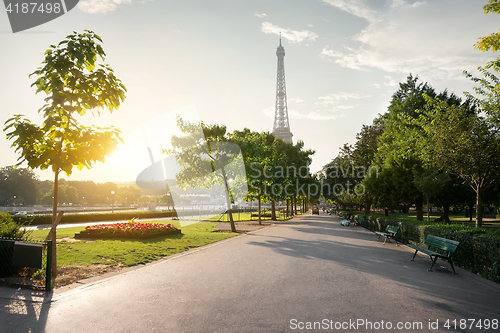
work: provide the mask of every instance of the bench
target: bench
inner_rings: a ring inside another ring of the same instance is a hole
[[[432,262],[431,266],[428,271],[432,271],[433,266],[436,262],[437,258],[440,258],[448,261],[450,264],[454,274],[456,274],[453,263],[452,255],[456,250],[459,244],[458,241],[451,240],[431,235],[428,235],[424,243],[424,244],[428,245],[428,249],[415,245],[411,244],[407,244],[407,246],[416,250],[411,261],[413,261],[416,255],[419,251],[429,256]],[[439,253],[431,250],[431,247],[444,251],[446,254]]]
[[[384,235],[385,239],[383,244],[385,245],[386,241],[392,239],[393,239],[396,241],[396,245],[398,245],[398,241],[396,238],[396,236],[400,228],[401,227],[390,225],[388,225],[385,230],[384,232],[378,231],[374,232],[378,235],[377,241],[379,240],[382,235],[383,237]]]

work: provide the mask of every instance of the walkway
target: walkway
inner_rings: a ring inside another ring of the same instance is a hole
[[[385,332],[390,327],[392,332],[478,332],[478,329],[460,329],[460,319],[486,320],[499,319],[500,299],[500,286],[457,268],[458,276],[451,273],[447,262],[440,262],[433,272],[428,272],[429,259],[419,255],[414,263],[410,261],[412,254],[408,248],[390,243],[377,242],[374,234],[360,227],[341,227],[338,219],[323,213],[319,216],[301,216],[288,222],[250,232],[135,269],[130,269],[111,277],[89,281],[80,288],[58,290],[44,299],[30,291],[0,288],[1,305],[0,322],[2,332],[64,332],[299,332],[322,331],[326,328],[346,332]],[[448,321],[451,330],[442,326]],[[317,330],[301,329],[309,326]],[[398,325],[406,329],[397,330]]]

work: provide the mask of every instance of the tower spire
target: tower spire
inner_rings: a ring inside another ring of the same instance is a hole
[[[276,53],[278,60],[277,78],[276,95],[276,99],[274,121],[273,132],[276,137],[281,139],[286,142],[292,142],[292,137],[293,135],[290,131],[287,106],[286,89],[284,63],[285,50],[281,44],[281,31],[280,36],[279,45],[277,49]]]

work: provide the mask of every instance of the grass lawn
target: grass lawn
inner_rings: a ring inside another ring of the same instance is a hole
[[[148,263],[166,256],[178,253],[193,248],[219,241],[237,235],[237,233],[215,232],[215,225],[211,223],[195,223],[181,228],[183,234],[175,234],[143,240],[120,239],[90,240],[74,241],[74,233],[84,230],[84,227],[61,228],[57,230],[57,260],[58,266],[103,264],[113,266],[117,265],[130,266]],[[32,234],[33,239],[44,240],[49,230],[36,230]],[[167,224],[173,222],[155,221],[147,222]],[[174,222],[175,227],[180,228],[180,222]]]

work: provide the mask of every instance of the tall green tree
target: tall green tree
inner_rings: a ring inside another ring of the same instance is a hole
[[[383,133],[379,137],[379,146],[374,158],[374,163],[378,168],[387,170],[380,173],[380,178],[371,178],[367,185],[370,194],[376,193],[380,196],[380,189],[384,188],[389,191],[380,202],[384,202],[391,207],[397,207],[405,211],[412,205],[416,206],[418,220],[423,220],[423,198],[421,192],[414,186],[412,169],[422,164],[419,156],[419,152],[415,147],[415,138],[410,134],[413,127],[402,120],[408,118],[413,119],[418,116],[417,111],[425,106],[426,102],[424,96],[426,94],[432,96],[436,95],[434,89],[427,83],[419,82],[418,76],[410,74],[405,82],[399,83],[399,88],[393,95],[387,113],[380,117],[384,127]],[[380,186],[376,185],[379,180]]]
[[[258,200],[258,219],[259,225],[262,224],[261,207],[262,202],[269,202],[271,199],[267,190],[272,182],[273,173],[269,174],[269,168],[272,164],[273,155],[275,154],[275,141],[277,140],[272,133],[266,132],[257,133],[246,128],[241,131],[236,130],[229,135],[230,142],[237,144],[241,149],[246,170],[246,179],[248,186],[248,193],[246,199],[248,201]]]
[[[8,139],[13,141],[12,146],[20,155],[18,165],[26,162],[30,168],[53,169],[54,179],[53,222],[56,220],[57,210],[58,181],[61,171],[70,176],[75,166],[80,170],[84,168],[91,168],[94,162],[104,162],[106,156],[111,155],[121,140],[120,131],[112,127],[83,126],[78,122],[77,117],[85,115],[88,111],[98,115],[103,108],[112,112],[118,108],[125,98],[126,88],[115,75],[111,67],[104,63],[105,55],[102,45],[102,39],[92,31],[86,30],[82,33],[73,32],[57,45],[52,45],[45,53],[45,58],[41,66],[29,76],[37,77],[32,86],[36,86],[36,93],[46,93],[45,103],[38,111],[44,118],[41,126],[36,125],[22,115],[16,115],[6,121],[4,130]],[[51,237],[53,241],[53,255],[55,259],[56,232],[54,227]],[[56,275],[56,260],[53,260],[53,274]],[[98,63],[99,58],[103,63]]]
[[[424,170],[424,161],[421,155],[423,147],[419,145],[419,127],[411,122],[419,117],[419,111],[427,106],[426,96],[437,96],[448,104],[460,105],[461,99],[445,90],[439,94],[427,83],[418,82],[418,78],[410,74],[405,82],[400,84],[400,89],[394,94],[387,113],[382,116],[384,123],[384,132],[379,138],[379,146],[375,158],[376,163],[379,167],[389,171],[383,173],[385,179],[380,179],[385,185],[390,183],[393,187],[389,189],[391,193],[384,197],[399,201],[391,203],[391,206],[398,206],[405,210],[411,205],[415,205],[418,220],[423,220],[423,193],[415,186],[413,169]],[[376,188],[377,178],[369,181],[370,187],[377,192],[381,190]]]
[[[483,198],[484,192],[500,179],[500,128],[490,121],[484,115],[480,108],[472,109],[466,105],[451,105],[437,98],[428,98],[428,107],[419,120],[425,134],[421,141],[426,146],[427,158],[439,167],[464,179],[476,193],[476,227],[482,227],[483,209]]]
[[[228,141],[226,126],[217,124],[193,123],[178,117],[177,124],[183,135],[179,136],[173,135],[171,139],[173,149],[161,149],[164,154],[175,154],[175,158],[181,169],[176,175],[177,184],[182,188],[211,188],[215,185],[222,185],[225,191],[226,204],[232,232],[237,232],[232,213],[232,201],[239,188],[236,184],[246,184],[246,176],[239,146]],[[230,182],[236,185],[230,187]]]

